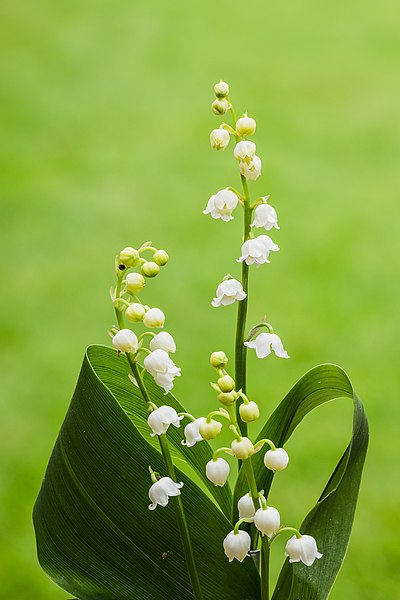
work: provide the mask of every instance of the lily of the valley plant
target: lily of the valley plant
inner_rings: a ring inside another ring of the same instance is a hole
[[[39,558],[46,572],[60,585],[81,600],[211,599],[270,600],[269,556],[277,538],[285,537],[284,564],[272,596],[273,600],[326,599],[344,558],[350,534],[368,438],[367,422],[362,407],[344,371],[333,365],[322,365],[311,370],[294,387],[275,410],[255,438],[253,424],[272,410],[270,405],[253,397],[247,388],[246,353],[248,349],[265,362],[265,369],[272,368],[271,356],[289,360],[285,332],[275,332],[269,321],[248,317],[250,273],[260,267],[268,277],[268,262],[278,260],[278,213],[268,194],[251,198],[251,184],[262,175],[263,165],[255,144],[256,120],[246,113],[237,117],[226,82],[216,84],[212,111],[222,120],[209,136],[213,150],[232,152],[241,189],[228,185],[212,193],[203,212],[218,222],[215,227],[234,227],[243,222],[224,277],[215,284],[215,297],[209,299],[211,310],[236,312],[234,355],[228,362],[227,342],[223,338],[209,359],[214,376],[210,391],[216,403],[207,414],[191,414],[171,394],[176,378],[185,375],[175,361],[176,344],[173,335],[173,325],[160,307],[152,305],[151,279],[161,274],[169,259],[167,252],[148,242],[121,250],[115,260],[116,283],[110,290],[116,321],[109,331],[114,349],[94,345],[88,349],[74,398],[53,452],[34,512]],[[286,522],[287,505],[295,501],[296,491],[286,500],[286,506],[270,506],[269,493],[274,476],[290,477],[290,457],[283,445],[307,413],[324,402],[345,397],[354,403],[353,436],[319,499],[301,524]],[[218,438],[224,429],[229,437],[229,445],[218,444]]]

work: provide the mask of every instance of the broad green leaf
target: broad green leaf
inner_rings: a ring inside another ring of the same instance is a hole
[[[127,416],[141,411],[134,386],[120,375],[127,372],[126,365],[113,349],[92,345],[85,357],[75,393],[52,454],[34,510],[34,519],[40,563],[49,576],[59,585],[81,600],[192,600],[193,596],[188,578],[171,499],[167,507],[150,512],[148,494],[150,483],[148,465],[163,473],[163,462],[160,454],[136,426],[138,419]],[[185,474],[177,470],[178,479],[183,481],[182,498],[192,538],[197,566],[205,598],[225,598],[228,590],[231,600],[259,600],[259,578],[252,561],[248,558],[242,563],[229,563],[223,553],[222,540],[231,529],[231,524],[214,502]]]
[[[362,404],[354,392],[349,379],[345,372],[335,365],[325,364],[312,369],[295,385],[274,412],[261,432],[258,439],[269,438],[279,447],[283,446],[303,419],[311,410],[328,401],[344,398],[352,401],[354,406],[352,439],[335,469],[318,501],[302,523],[299,531],[316,537],[319,551],[325,555],[310,567],[297,563],[293,565],[286,561],[282,570],[272,600],[323,600],[327,598],[345,556],[350,536],[368,442],[368,423]],[[253,457],[253,461],[258,489],[264,489],[267,496],[273,480],[273,473],[264,467],[262,450]],[[240,474],[235,492],[236,499],[248,491],[243,473]]]

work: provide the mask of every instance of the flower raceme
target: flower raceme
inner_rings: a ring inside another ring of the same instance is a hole
[[[177,412],[171,407],[167,405],[164,405],[150,412],[147,422],[152,430],[151,437],[153,437],[156,435],[161,435],[166,433],[168,429],[171,424],[178,428],[180,427],[180,421],[184,418],[179,416],[178,416]]]
[[[169,498],[180,495],[180,490],[183,486],[182,482],[178,483],[174,482],[170,477],[162,477],[151,486],[149,490],[149,496],[151,503],[149,506],[149,510],[153,510],[159,505],[164,507],[168,504]]]
[[[319,559],[324,555],[318,552],[316,541],[312,536],[306,535],[302,535],[300,538],[295,535],[287,541],[285,549],[285,554],[289,559],[289,563],[299,562],[303,562],[306,566],[310,566],[314,563],[315,559]]]
[[[243,244],[241,250],[241,255],[237,261],[237,262],[241,262],[245,261],[247,265],[255,264],[258,266],[265,263],[269,263],[268,256],[271,251],[279,251],[278,245],[274,243],[270,237],[265,235],[261,235],[256,238],[247,240]]]
[[[227,279],[223,281],[219,285],[216,291],[216,297],[213,299],[212,304],[213,307],[226,306],[232,304],[236,301],[240,301],[247,297],[244,291],[241,283],[235,279]]]
[[[158,385],[164,389],[166,393],[172,389],[174,385],[173,382],[175,377],[180,376],[181,369],[176,366],[165,350],[158,348],[145,357],[144,362],[144,367],[153,377],[157,385]]]
[[[203,214],[211,214],[212,218],[217,219],[221,219],[226,222],[227,222],[233,219],[232,213],[239,201],[238,196],[234,192],[225,189],[218,192],[209,199],[206,209],[203,212]]]
[[[284,348],[281,340],[276,334],[268,333],[262,332],[264,333],[259,334],[255,340],[244,342],[245,346],[250,348],[255,349],[257,357],[261,359],[266,357],[271,354],[271,347],[277,357],[286,358],[290,358],[288,354]]]

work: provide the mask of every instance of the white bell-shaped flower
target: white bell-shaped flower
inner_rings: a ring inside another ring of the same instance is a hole
[[[316,541],[312,536],[306,535],[302,535],[299,539],[295,535],[287,541],[285,549],[285,554],[289,559],[289,563],[299,562],[303,562],[306,566],[310,566],[314,563],[315,559],[319,559],[324,555],[318,552]]]
[[[241,437],[240,440],[236,440],[236,439],[232,441],[231,446],[232,452],[235,457],[240,460],[244,460],[248,458],[255,453],[254,446],[250,439],[246,437]]]
[[[161,349],[169,353],[176,353],[176,345],[172,335],[164,331],[154,336],[151,340],[149,345],[151,351],[158,350],[156,349]]]
[[[223,546],[225,554],[231,563],[235,559],[242,562],[248,554],[250,550],[251,544],[251,539],[248,533],[242,530],[238,530],[237,533],[233,530],[226,536],[223,542]]]
[[[271,251],[278,251],[279,249],[278,245],[274,243],[270,237],[265,235],[261,235],[253,239],[246,240],[243,244],[241,250],[241,255],[237,262],[241,262],[245,261],[247,265],[255,264],[258,266],[265,263],[269,263],[268,256]]]
[[[112,341],[113,345],[119,352],[134,353],[138,350],[138,339],[134,332],[129,329],[122,329],[114,335]]]
[[[153,510],[159,505],[165,507],[168,503],[170,497],[177,496],[181,494],[180,490],[183,486],[182,482],[178,483],[174,482],[171,478],[167,477],[162,477],[150,487],[149,494],[148,494],[151,501],[148,509]]]
[[[264,458],[264,463],[267,468],[273,471],[279,471],[284,470],[287,466],[289,462],[289,456],[287,452],[282,448],[277,448],[274,450],[270,449],[265,453]]]
[[[209,480],[216,486],[223,486],[226,482],[230,472],[230,468],[229,463],[224,459],[219,457],[215,460],[210,460],[206,465],[206,475]]]
[[[165,316],[162,310],[158,308],[150,308],[146,313],[143,319],[143,323],[146,327],[151,328],[163,328],[165,321]]]
[[[240,162],[239,166],[241,175],[243,175],[246,179],[255,181],[261,174],[261,170],[262,166],[261,159],[255,154],[250,161],[246,160]]]
[[[261,508],[256,511],[254,517],[254,523],[256,527],[261,533],[270,537],[280,528],[280,515],[276,508],[270,507],[266,508]]]
[[[255,509],[253,500],[249,492],[246,495],[242,496],[239,500],[237,504],[239,515],[239,519],[247,518],[248,519],[254,518],[255,513]]]
[[[221,219],[226,222],[227,222],[233,219],[232,213],[239,201],[238,196],[232,191],[224,189],[219,191],[209,199],[206,209],[203,212],[203,214],[211,214],[212,218],[217,219]]]
[[[251,162],[255,154],[256,150],[256,146],[253,142],[244,140],[237,143],[234,150],[234,156],[237,160],[242,161]]]
[[[127,290],[130,294],[135,295],[141,291],[145,285],[145,280],[142,274],[138,273],[128,273],[126,276],[126,284]]]
[[[275,334],[263,332],[264,333],[259,334],[255,340],[244,342],[244,346],[255,349],[257,357],[262,359],[266,357],[271,354],[271,347],[277,357],[286,358],[290,358],[288,354],[284,348],[282,342],[279,337]]]
[[[184,418],[178,415],[175,409],[168,405],[164,405],[150,412],[147,422],[152,430],[151,437],[153,437],[156,435],[161,435],[166,433],[168,429],[171,424],[178,428],[180,427],[180,421]]]
[[[278,218],[275,210],[270,204],[264,203],[259,205],[255,208],[253,220],[250,227],[264,228],[268,231],[275,227],[276,229],[280,229],[277,222]]]
[[[212,148],[218,150],[224,150],[228,146],[230,139],[230,134],[225,129],[219,128],[220,129],[215,129],[211,132],[210,137],[210,143]]]
[[[196,443],[204,440],[199,431],[199,426],[206,421],[206,417],[201,417],[186,425],[184,430],[185,440],[182,440],[182,445],[189,447],[193,447]]]
[[[144,358],[144,367],[153,377],[156,383],[165,390],[166,393],[173,388],[173,381],[175,377],[180,376],[181,369],[177,367],[171,359],[166,351],[161,349],[156,349]]]
[[[234,303],[235,301],[239,301],[243,300],[247,296],[243,289],[241,282],[235,279],[227,279],[223,281],[219,285],[216,291],[216,296],[212,302],[212,306],[216,307],[229,305]]]

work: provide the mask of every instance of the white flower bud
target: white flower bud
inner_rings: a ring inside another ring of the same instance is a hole
[[[209,420],[211,421],[206,421],[201,424],[199,428],[199,432],[203,439],[208,440],[216,438],[219,434],[222,428],[222,424],[214,419]]]
[[[194,446],[198,442],[203,441],[203,438],[200,433],[199,430],[200,425],[206,421],[206,417],[201,417],[185,426],[184,433],[186,439],[181,442],[184,446],[190,447]]]
[[[261,174],[261,167],[262,165],[261,160],[258,156],[254,155],[251,161],[241,161],[239,165],[241,175],[242,175],[248,180],[255,181]]]
[[[256,527],[261,533],[270,537],[280,528],[280,515],[276,508],[270,507],[265,508],[267,509],[262,508],[258,509],[255,513],[254,518],[254,523]]]
[[[230,105],[226,98],[220,98],[222,99],[215,99],[211,106],[213,113],[217,115],[222,115],[226,113],[230,108]]]
[[[235,389],[235,383],[234,379],[230,376],[228,375],[224,375],[218,379],[217,384],[221,391],[222,392],[230,392]]]
[[[242,562],[248,554],[250,550],[251,544],[251,539],[248,533],[242,530],[238,530],[238,532],[232,531],[226,536],[223,543],[224,551],[230,562],[232,562],[234,558],[241,562]]]
[[[241,137],[246,136],[250,136],[254,134],[256,130],[256,121],[252,118],[247,116],[247,114],[237,120],[236,127],[237,134]]]
[[[138,339],[134,332],[129,329],[122,329],[114,335],[112,341],[113,345],[119,352],[134,353],[138,350]]]
[[[151,438],[152,436],[165,434],[167,432],[168,428],[171,424],[178,428],[180,427],[180,422],[184,417],[179,417],[175,409],[167,405],[164,405],[150,412],[147,422],[152,430]]]
[[[141,291],[145,285],[145,280],[143,276],[139,273],[128,273],[126,276],[126,284],[127,290],[131,295],[135,295]]]
[[[149,261],[141,265],[141,273],[146,277],[150,277],[148,278],[154,277],[159,273],[160,269],[159,265],[155,262],[153,261]]]
[[[234,156],[237,160],[250,162],[255,155],[256,150],[256,146],[253,142],[244,140],[237,143],[234,150]]]
[[[153,260],[156,264],[160,266],[164,266],[168,261],[169,257],[166,251],[164,250],[159,250],[155,252],[153,256]]]
[[[118,256],[118,263],[125,265],[128,269],[139,264],[140,258],[139,252],[135,249],[131,247],[127,247],[120,252]]]
[[[254,454],[254,447],[250,439],[242,436],[240,440],[233,440],[231,446],[232,452],[235,457],[240,460],[244,460],[248,458]]]
[[[256,339],[248,342],[244,342],[244,346],[255,349],[257,357],[261,359],[266,357],[271,354],[271,347],[277,357],[286,358],[290,358],[288,354],[284,348],[282,342],[276,334],[266,333],[265,332],[258,335]]]
[[[247,403],[242,403],[239,408],[239,413],[242,420],[247,423],[257,420],[259,418],[260,414],[259,408],[256,402],[252,401]]]
[[[163,328],[165,321],[165,316],[161,309],[155,308],[150,308],[146,313],[143,319],[144,325],[149,328]]]
[[[254,502],[249,492],[247,494],[240,498],[237,504],[239,515],[239,519],[247,518],[248,519],[254,518],[255,513]]]
[[[226,482],[229,475],[230,469],[229,463],[225,459],[221,458],[217,458],[216,460],[210,460],[206,465],[206,475],[209,480],[216,486],[223,486]]]
[[[230,134],[225,129],[219,128],[220,129],[215,129],[211,132],[210,137],[210,144],[213,149],[218,150],[224,150],[228,146],[230,139]]]
[[[217,219],[221,218],[224,221],[229,221],[233,219],[232,212],[236,207],[239,200],[237,196],[234,192],[227,190],[221,190],[211,197],[209,200],[206,208],[203,212],[203,214],[211,214],[212,218]]]
[[[215,85],[214,88],[215,95],[219,98],[224,98],[228,96],[229,94],[229,86],[225,81],[221,81]]]
[[[270,237],[265,235],[262,235],[256,238],[247,240],[242,244],[241,253],[242,253],[237,262],[241,262],[245,261],[247,265],[255,264],[258,266],[265,263],[269,263],[268,256],[271,251],[279,251],[278,245],[274,243]]]
[[[270,204],[264,203],[259,205],[255,208],[253,222],[251,223],[251,227],[265,228],[268,231],[275,227],[276,229],[280,229],[277,222],[277,214],[274,208]]]
[[[234,279],[226,279],[219,285],[216,291],[216,297],[213,299],[212,304],[213,307],[226,306],[232,304],[236,301],[240,301],[246,298],[246,294],[243,289],[242,284],[238,280]]]
[[[150,350],[153,351],[159,349],[161,349],[169,353],[176,353],[176,345],[172,336],[164,331],[159,333],[151,339],[150,344]]]
[[[149,505],[149,509],[153,510],[159,505],[165,507],[168,503],[170,497],[176,496],[180,495],[180,490],[183,486],[182,482],[178,483],[174,482],[171,478],[167,477],[163,477],[151,486],[149,492],[149,497],[152,503]]]
[[[128,320],[132,322],[137,322],[142,321],[144,316],[146,312],[144,306],[141,304],[137,303],[133,303],[128,307],[126,308],[125,315]]]
[[[171,359],[166,351],[161,349],[156,349],[144,358],[144,367],[153,377],[157,385],[158,385],[164,389],[166,393],[173,388],[173,381],[175,377],[180,376],[181,369],[177,367]]]
[[[289,563],[299,562],[303,562],[306,566],[310,566],[314,563],[315,559],[319,559],[324,555],[318,552],[316,541],[312,536],[306,535],[302,535],[299,539],[295,535],[287,541],[285,549],[285,556],[289,557]]]
[[[225,366],[228,362],[228,359],[226,355],[223,351],[216,351],[211,354],[210,359],[210,364],[215,368],[221,368]]]
[[[265,453],[264,458],[264,463],[267,468],[273,471],[279,471],[284,470],[287,466],[289,461],[289,457],[286,451],[282,448],[277,448],[274,450],[270,449]]]

